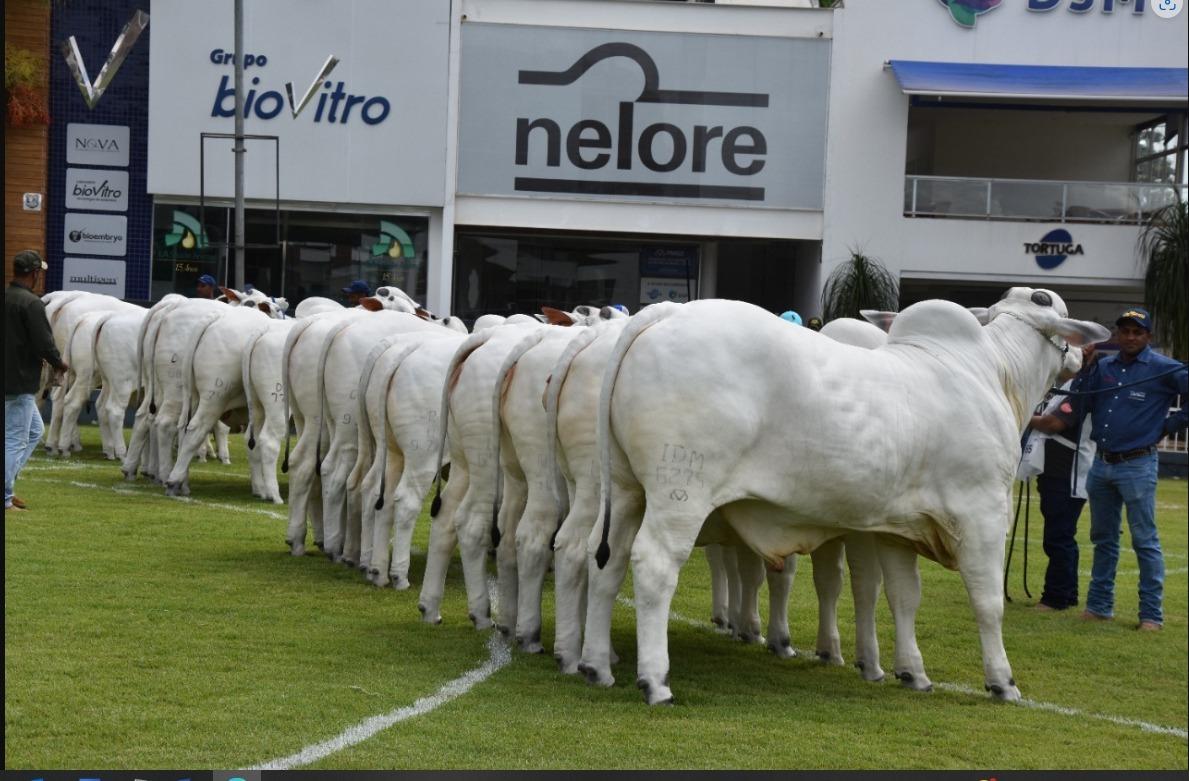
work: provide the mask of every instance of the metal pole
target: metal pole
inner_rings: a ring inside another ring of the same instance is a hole
[[[244,73],[243,10],[243,0],[234,0],[234,88],[235,92],[234,107],[234,188],[235,258],[233,287],[238,290],[244,290],[245,257],[244,196],[244,92],[243,77]]]

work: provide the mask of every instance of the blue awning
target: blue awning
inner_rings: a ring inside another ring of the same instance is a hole
[[[1077,101],[1105,101],[1138,103],[1186,104],[1189,100],[1189,68],[1048,66],[891,60],[887,64],[905,94],[947,97]]]

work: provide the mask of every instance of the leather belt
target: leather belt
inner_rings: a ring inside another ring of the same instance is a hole
[[[1135,449],[1127,451],[1116,452],[1100,451],[1098,455],[1106,464],[1117,464],[1126,461],[1150,455],[1156,451],[1152,445],[1148,447]]]

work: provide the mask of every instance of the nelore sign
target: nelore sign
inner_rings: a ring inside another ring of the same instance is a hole
[[[458,191],[471,194],[729,204],[794,209],[822,209],[829,50],[828,40],[573,29],[467,23],[463,27]]]

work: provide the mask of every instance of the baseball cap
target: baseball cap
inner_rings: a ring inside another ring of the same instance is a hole
[[[823,327],[823,323],[821,318],[815,316],[808,319],[807,323],[807,327],[813,330],[819,330]]]
[[[798,313],[792,310],[787,310],[780,315],[781,319],[797,325],[802,325],[802,320]]]
[[[348,286],[341,289],[344,294],[349,294],[356,293],[364,295],[370,295],[371,291],[370,286],[363,280],[355,280]]]
[[[212,287],[216,287],[217,283],[214,277],[208,274],[203,274],[198,278],[197,283],[199,284],[206,285]]]
[[[14,273],[19,274],[25,274],[30,273],[36,270],[47,270],[48,266],[41,257],[39,253],[33,250],[25,250],[19,252],[14,255],[13,263]]]
[[[622,313],[626,314],[630,314],[628,307],[622,304],[612,304],[611,307],[616,310]]]
[[[1150,314],[1145,308],[1139,307],[1131,307],[1123,312],[1116,321],[1116,326],[1121,325],[1125,322],[1130,321],[1149,332],[1150,333],[1152,329],[1152,319]]]

